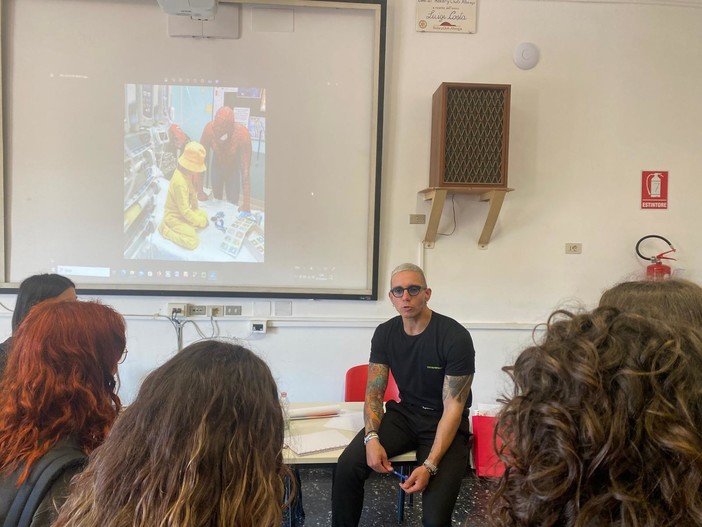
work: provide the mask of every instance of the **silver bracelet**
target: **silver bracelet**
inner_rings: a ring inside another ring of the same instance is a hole
[[[438,472],[438,467],[432,463],[428,460],[423,461],[423,466],[427,469],[431,476],[435,476]]]
[[[365,436],[363,441],[366,446],[371,440],[375,439],[379,439],[378,433],[374,431],[369,431]]]

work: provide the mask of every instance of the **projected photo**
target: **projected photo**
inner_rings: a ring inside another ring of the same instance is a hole
[[[213,262],[263,262],[265,251],[265,172],[266,90],[262,88],[127,84],[125,88],[124,141],[124,255],[125,259]]]

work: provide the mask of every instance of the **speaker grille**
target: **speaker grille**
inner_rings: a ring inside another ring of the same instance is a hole
[[[467,176],[473,184],[502,184],[502,174],[503,125],[501,117],[504,113],[505,103],[503,91],[483,90],[449,89],[448,94],[446,133],[445,168],[444,181],[448,183],[465,183]]]
[[[432,144],[432,162],[430,182],[432,186],[460,187],[465,186],[507,187],[507,167],[510,85],[452,84],[443,83],[434,96]]]

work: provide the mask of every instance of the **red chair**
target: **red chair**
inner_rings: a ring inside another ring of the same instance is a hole
[[[368,364],[351,367],[346,373],[345,382],[345,402],[361,402],[365,401],[365,397],[368,372]],[[384,397],[384,401],[394,400],[399,402],[400,398],[399,393],[399,389],[391,372],[389,372],[388,382]]]
[[[365,402],[365,397],[368,373],[368,364],[351,367],[346,373],[345,382],[345,402]],[[400,401],[399,389],[393,376],[391,371],[389,371],[388,382],[384,396],[384,401],[394,400],[398,402]],[[405,492],[399,487],[397,502],[397,523],[401,524],[404,518]],[[399,472],[403,474],[408,475],[411,471],[412,466],[404,464],[399,467]],[[413,503],[413,495],[410,495],[410,507]],[[416,462],[416,452],[411,452],[415,460]]]

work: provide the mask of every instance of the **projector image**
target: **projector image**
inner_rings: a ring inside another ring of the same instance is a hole
[[[170,15],[184,16],[188,16],[196,20],[208,20],[214,18],[217,10],[218,0],[158,0],[158,2],[164,12]]]

